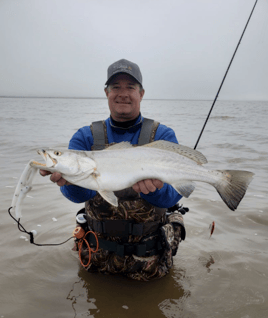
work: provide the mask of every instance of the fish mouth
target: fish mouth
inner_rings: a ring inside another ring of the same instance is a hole
[[[43,167],[53,168],[57,164],[57,160],[52,157],[51,156],[51,155],[44,150],[42,149],[43,150],[38,150],[37,153],[42,156],[45,161],[45,163],[41,163],[36,161],[32,161],[32,163],[34,166]]]

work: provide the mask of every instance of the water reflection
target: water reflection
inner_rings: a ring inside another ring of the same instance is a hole
[[[78,273],[78,280],[74,283],[72,288],[68,295],[67,299],[71,301],[74,312],[74,317],[105,317],[109,316],[116,317],[149,317],[175,317],[169,314],[181,311],[183,303],[190,294],[190,292],[185,290],[180,283],[180,278],[186,275],[181,269],[175,278],[172,271],[168,276],[161,279],[148,282],[144,282],[134,281],[119,275],[109,275],[94,273],[89,273],[80,266]]]

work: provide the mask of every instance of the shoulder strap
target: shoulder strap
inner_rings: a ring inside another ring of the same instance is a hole
[[[95,121],[97,122],[92,122],[91,126],[91,130],[93,138],[93,142],[94,142],[91,148],[91,150],[100,150],[104,149],[106,144],[108,143],[106,129],[105,121]]]
[[[151,142],[154,141],[156,131],[158,126],[159,126],[159,122],[157,122],[151,119],[145,118],[143,120],[142,127],[140,133],[138,144],[138,146],[140,146]]]

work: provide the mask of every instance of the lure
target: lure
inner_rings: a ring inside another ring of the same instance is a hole
[[[20,219],[22,215],[21,213],[22,207],[22,202],[26,196],[27,193],[31,191],[33,182],[33,180],[38,170],[38,169],[32,166],[33,159],[26,166],[20,178],[13,196],[11,207],[15,212],[17,219]]]
[[[210,231],[210,237],[211,237],[214,231],[215,227],[215,222],[213,221],[210,225],[209,227]]]

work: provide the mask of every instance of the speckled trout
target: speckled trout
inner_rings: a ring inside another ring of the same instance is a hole
[[[63,151],[50,149],[37,151],[45,159],[45,164],[32,160],[29,163],[22,181],[15,193],[13,198],[12,207],[16,206],[17,202],[21,202],[23,196],[30,190],[33,174],[32,170],[42,169],[52,172],[58,172],[62,174],[62,177],[72,184],[85,188],[98,191],[101,196],[112,205],[117,206],[118,202],[114,192],[120,190],[130,187],[137,182],[146,179],[158,179],[173,186],[181,195],[188,198],[195,188],[195,181],[205,182],[215,187],[223,200],[231,210],[235,210],[244,196],[248,186],[254,175],[252,172],[235,170],[206,170],[202,165],[208,162],[200,152],[187,147],[166,141],[160,140],[148,144],[143,146],[132,146],[129,142],[124,142],[111,146],[104,150],[94,151],[79,151],[69,150]]]

